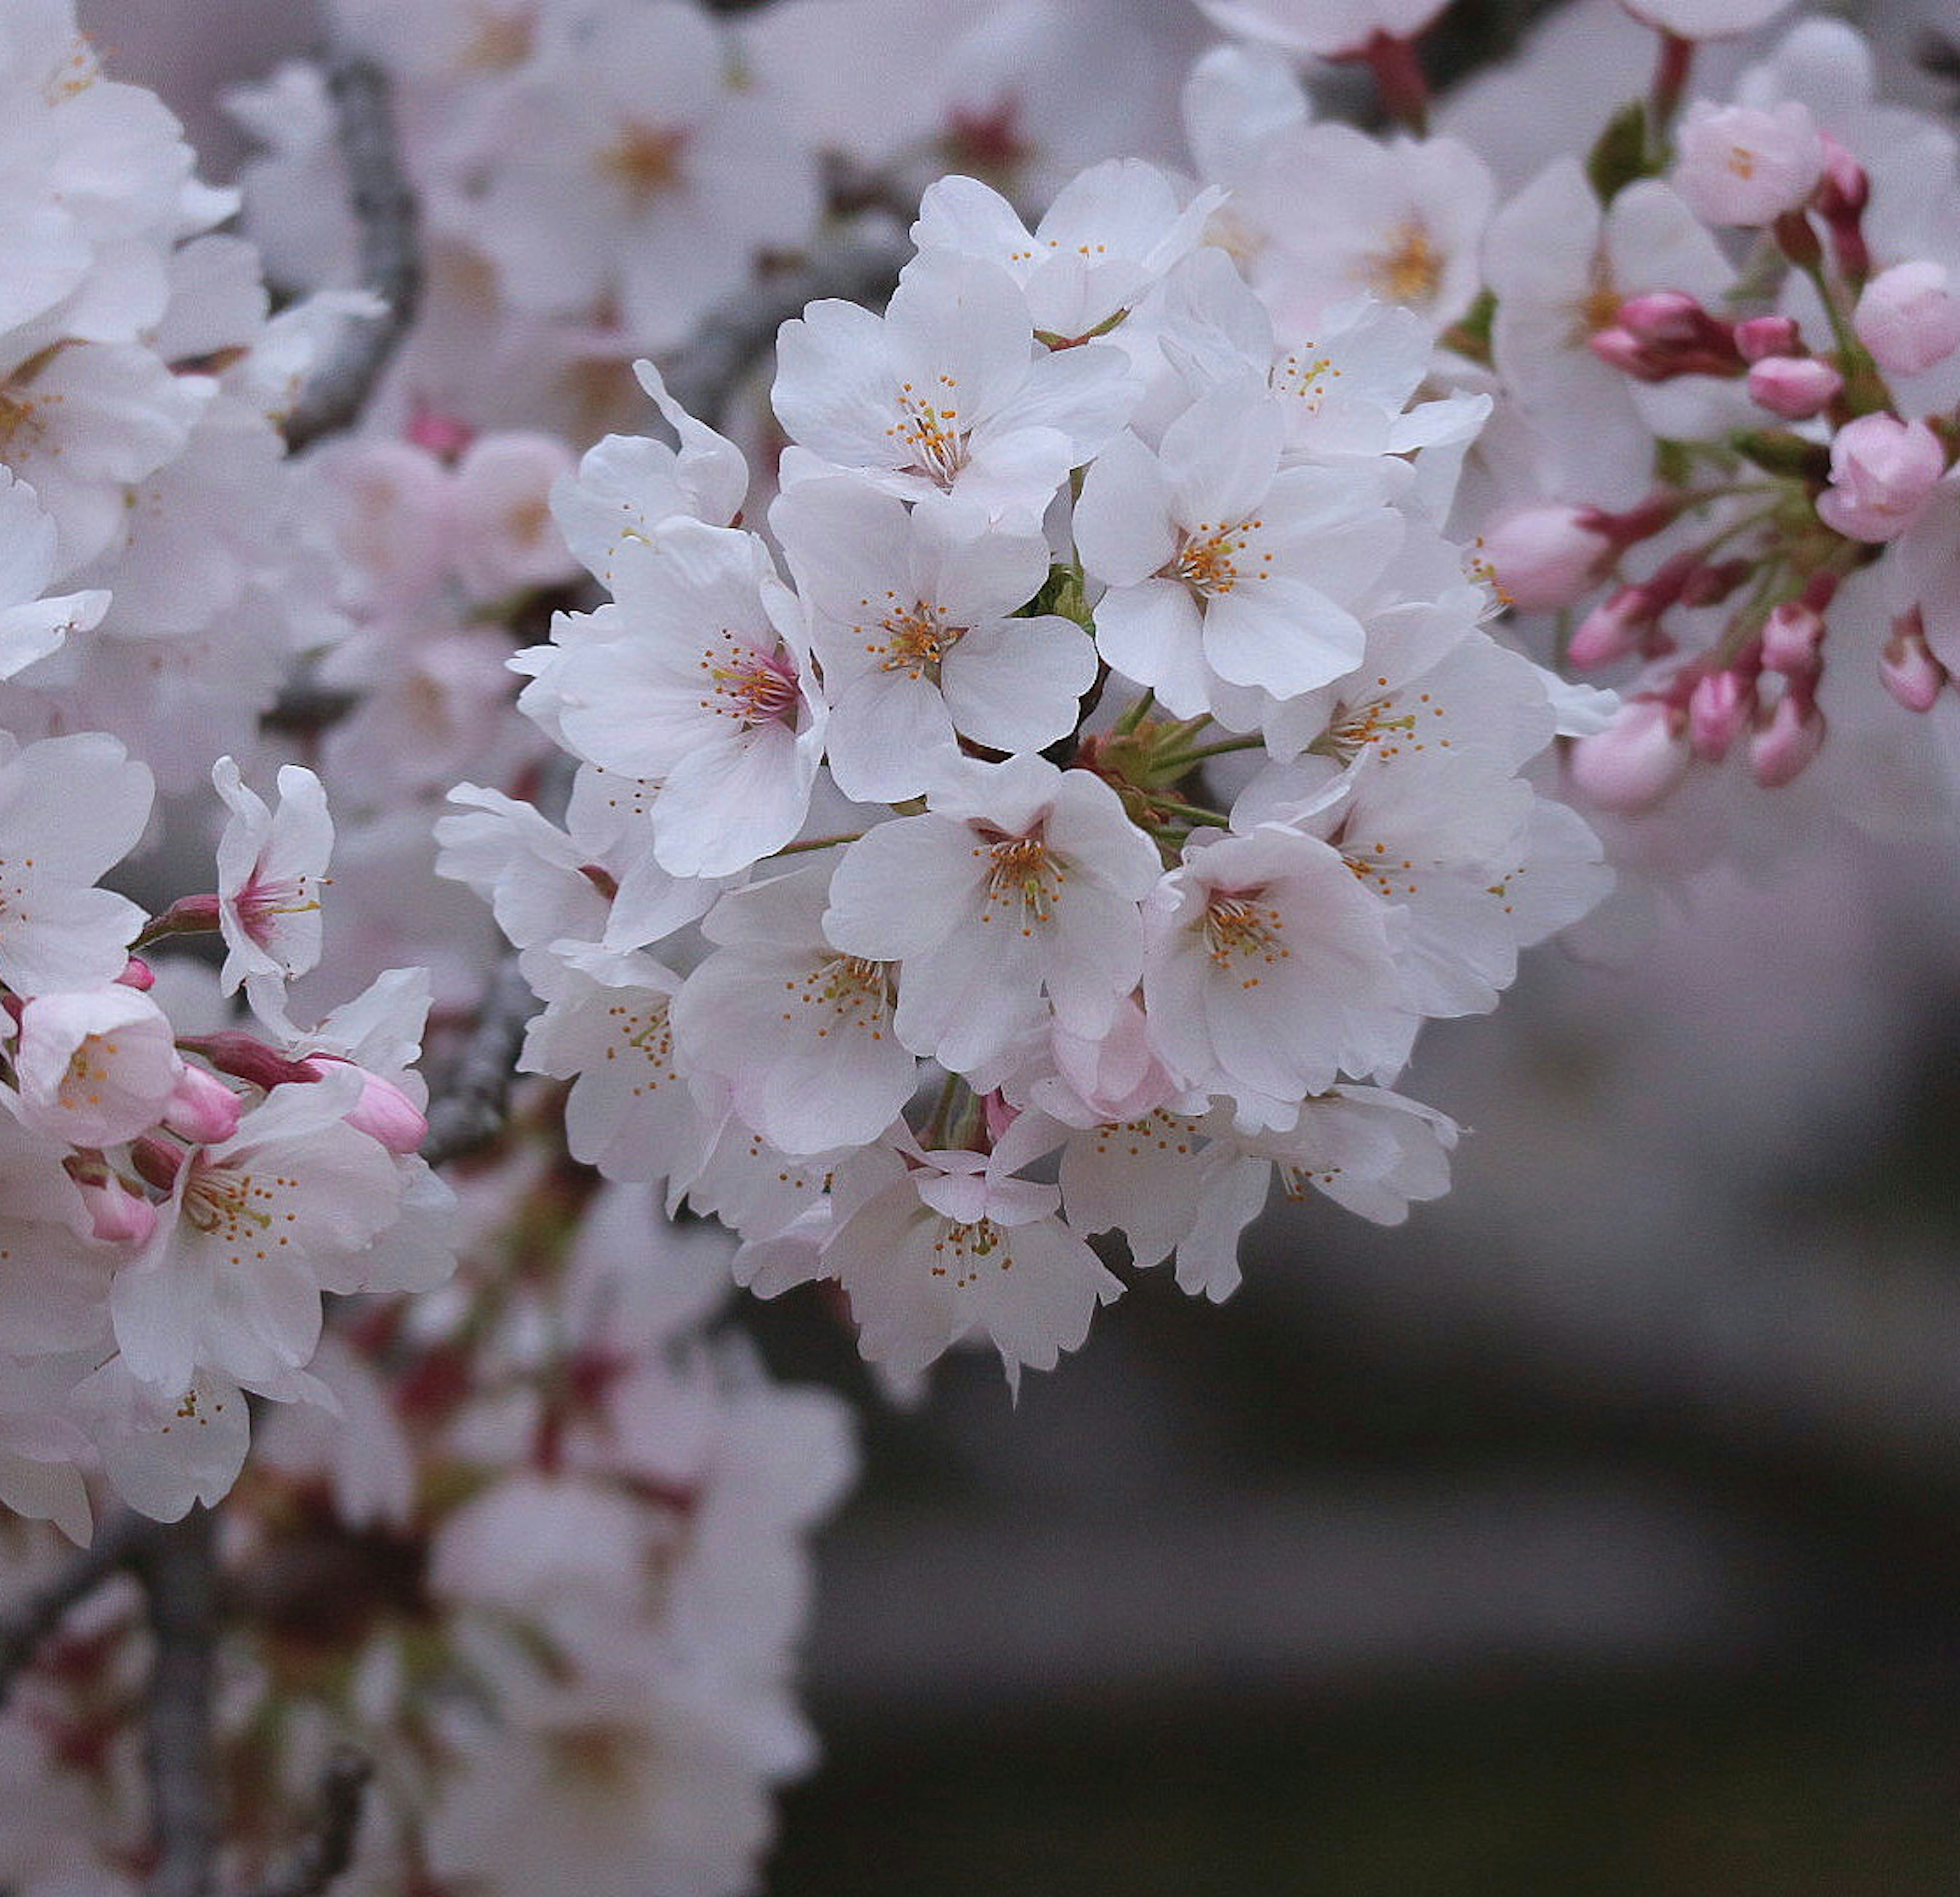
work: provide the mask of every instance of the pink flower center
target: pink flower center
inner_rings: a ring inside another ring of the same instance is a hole
[[[768,654],[740,643],[732,633],[724,633],[721,648],[711,648],[704,652],[699,666],[709,682],[712,695],[699,701],[700,708],[731,719],[748,730],[773,723],[793,727],[800,700],[798,674],[793,659],[780,647]]]

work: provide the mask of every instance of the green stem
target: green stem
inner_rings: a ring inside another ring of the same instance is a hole
[[[1192,826],[1207,826],[1223,828],[1229,827],[1229,819],[1218,813],[1198,807],[1169,800],[1152,796],[1149,800],[1151,810]]]
[[[1160,754],[1152,759],[1153,767],[1160,770],[1175,771],[1179,775],[1196,764],[1212,757],[1241,751],[1262,748],[1265,740],[1260,736],[1248,735],[1179,751]]]
[[[1127,736],[1134,733],[1143,722],[1154,704],[1153,691],[1147,689],[1138,700],[1125,711],[1117,721],[1115,730],[1118,734]]]

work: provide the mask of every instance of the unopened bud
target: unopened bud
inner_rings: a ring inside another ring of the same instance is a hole
[[[1748,372],[1747,385],[1750,397],[1760,406],[1783,419],[1793,421],[1811,419],[1822,413],[1843,390],[1843,377],[1834,367],[1815,358],[1768,357],[1756,361]]]
[[[1734,335],[1738,349],[1745,361],[1754,363],[1770,357],[1796,355],[1802,349],[1799,327],[1793,319],[1783,315],[1768,315],[1747,319],[1736,323]]]
[[[321,1076],[319,1068],[307,1061],[291,1060],[255,1037],[237,1030],[228,1030],[205,1036],[180,1037],[177,1045],[186,1051],[199,1055],[219,1071],[235,1077],[268,1092],[278,1085],[317,1081]]]
[[[139,957],[132,955],[128,958],[124,970],[116,978],[118,983],[141,992],[148,992],[154,986],[154,976],[147,963]]]
[[[1618,314],[1618,323],[1643,343],[1681,343],[1697,341],[1708,317],[1697,299],[1681,291],[1664,291],[1641,294],[1622,302]]]
[[[215,1075],[191,1063],[185,1064],[162,1115],[163,1123],[180,1137],[195,1144],[216,1144],[231,1138],[237,1131],[242,1111],[237,1095]]]
[[[134,1192],[111,1173],[100,1177],[76,1179],[78,1189],[90,1219],[91,1233],[97,1240],[114,1244],[141,1247],[154,1235],[158,1222],[157,1209],[151,1200]]]
[[[1748,754],[1750,772],[1756,783],[1765,789],[1783,787],[1799,776],[1817,754],[1826,735],[1824,717],[1808,692],[1793,689],[1785,692],[1768,718],[1751,736]]]
[[[185,1150],[172,1141],[146,1133],[132,1142],[129,1149],[132,1163],[138,1176],[147,1183],[161,1192],[169,1192],[174,1186],[177,1174],[185,1157]]]
[[[1582,794],[1604,808],[1631,815],[1653,807],[1678,784],[1691,762],[1692,754],[1685,734],[1686,716],[1683,711],[1652,698],[1628,702],[1605,730],[1577,740],[1570,749],[1570,766],[1572,781]]]
[[[1929,711],[1949,680],[1949,673],[1927,646],[1922,616],[1916,609],[1896,619],[1880,659],[1881,676],[1888,691],[1904,708],[1921,713]]]
[[[1821,668],[1820,650],[1826,629],[1822,614],[1800,600],[1787,600],[1778,603],[1767,616],[1761,635],[1763,664],[1769,670],[1790,677],[1814,677]]]
[[[352,1108],[343,1116],[346,1124],[374,1138],[390,1152],[411,1155],[418,1149],[428,1130],[427,1118],[399,1087],[367,1070],[356,1067],[362,1081],[361,1093]],[[317,1057],[310,1063],[317,1077],[324,1077],[326,1057]]]
[[[1631,584],[1621,587],[1586,616],[1573,634],[1567,651],[1567,663],[1577,670],[1592,670],[1627,657],[1637,650],[1643,635],[1653,620],[1646,587]]]
[[[1708,762],[1720,762],[1752,719],[1755,710],[1754,682],[1730,670],[1707,674],[1698,682],[1689,699],[1688,711],[1690,742],[1695,756]]]
[[[1487,529],[1479,543],[1478,555],[1503,602],[1527,610],[1553,610],[1570,605],[1597,582],[1614,549],[1611,540],[1588,524],[1589,511],[1563,504],[1548,503],[1524,508],[1507,514]]]

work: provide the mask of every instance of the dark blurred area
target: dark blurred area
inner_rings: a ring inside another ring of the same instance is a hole
[[[1230,1303],[1193,1303],[1162,1273],[1138,1275],[1080,1354],[1010,1399],[991,1357],[956,1357],[909,1410],[880,1398],[819,1297],[806,1291],[740,1313],[778,1374],[829,1381],[864,1399],[866,1477],[822,1546],[808,1695],[826,1759],[786,1800],[771,1897],[1886,1897],[1960,1891],[1960,934],[1951,839],[1919,845],[1795,836],[1763,888],[1718,877],[1641,928],[1615,919],[1533,957],[1498,1017],[1432,1030],[1407,1084],[1468,1125],[1453,1195],[1386,1233],[1319,1205],[1269,1212]],[[208,140],[212,89],[309,43],[305,10],[234,1],[84,0],[121,72],[158,84]],[[1519,8],[1459,6],[1444,60],[1462,66],[1504,45]],[[1930,8],[1847,8],[1898,68]]]

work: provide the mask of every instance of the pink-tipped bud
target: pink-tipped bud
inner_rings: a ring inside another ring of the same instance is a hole
[[[1705,675],[1694,687],[1688,706],[1689,739],[1695,756],[1709,762],[1720,762],[1753,718],[1756,708],[1754,681],[1732,670]]]
[[[1803,347],[1799,326],[1793,318],[1779,314],[1748,318],[1737,323],[1734,333],[1737,349],[1745,361],[1752,364],[1768,358],[1797,355]]]
[[[1766,668],[1789,677],[1812,678],[1821,670],[1821,648],[1826,629],[1823,616],[1810,606],[1796,599],[1780,602],[1766,617],[1761,636],[1762,659]]]
[[[1889,541],[1906,530],[1946,469],[1946,454],[1939,438],[1923,421],[1903,422],[1890,414],[1861,415],[1838,431],[1831,447],[1831,486],[1816,500],[1817,513],[1827,526],[1849,538],[1874,544]]]
[[[154,986],[154,976],[147,963],[140,958],[132,955],[128,958],[124,970],[116,978],[117,982],[140,992],[147,992]]]
[[[1825,736],[1825,719],[1809,694],[1793,689],[1785,692],[1768,718],[1751,736],[1748,752],[1749,770],[1756,783],[1765,789],[1780,788],[1795,780],[1817,755]]]
[[[91,1234],[98,1240],[117,1245],[142,1246],[154,1234],[158,1216],[153,1202],[132,1190],[112,1173],[97,1178],[78,1179],[78,1189],[90,1220]]]
[[[364,1069],[359,1069],[362,1077],[362,1090],[359,1099],[344,1117],[345,1123],[373,1138],[390,1151],[401,1155],[416,1153],[428,1132],[428,1119],[399,1087]]]
[[[1859,215],[1868,204],[1870,190],[1869,174],[1848,149],[1828,133],[1822,135],[1823,161],[1816,196],[1818,211],[1829,218]]]
[[[1591,511],[1558,502],[1526,507],[1507,514],[1486,530],[1479,543],[1478,558],[1503,602],[1526,610],[1554,610],[1571,604],[1598,581],[1614,550],[1612,541],[1593,526]]]
[[[1949,681],[1949,673],[1927,646],[1921,614],[1917,608],[1895,619],[1880,660],[1881,676],[1888,692],[1906,709],[1922,713],[1930,711]]]
[[[1630,331],[1622,327],[1613,327],[1594,333],[1588,339],[1588,347],[1598,358],[1608,365],[1643,380],[1666,380],[1666,371],[1650,365],[1645,345]]]
[[[1684,711],[1657,699],[1644,698],[1626,704],[1607,730],[1575,741],[1570,753],[1572,781],[1583,795],[1604,808],[1631,815],[1653,807],[1678,784],[1692,761]]]
[[[180,1137],[195,1144],[216,1144],[230,1138],[236,1132],[243,1112],[237,1094],[213,1074],[191,1063],[185,1063],[162,1115],[164,1125]]]
[[[1716,604],[1726,599],[1756,573],[1754,562],[1739,557],[1723,562],[1696,562],[1682,575],[1677,594],[1680,604],[1691,608]]]
[[[199,1055],[219,1071],[269,1092],[278,1085],[314,1082],[321,1077],[320,1069],[308,1062],[288,1058],[255,1037],[239,1031],[227,1030],[207,1036],[180,1037],[178,1046],[184,1051]]]
[[[1744,364],[1736,344],[1732,324],[1711,315],[1695,299],[1679,291],[1649,292],[1628,300],[1619,307],[1615,324],[1592,336],[1589,345],[1599,358],[1643,380],[1659,381],[1685,374],[1729,375],[1739,372]]]
[[[145,1182],[161,1192],[169,1192],[173,1189],[177,1175],[186,1155],[186,1150],[172,1141],[146,1133],[130,1143],[129,1151],[134,1170]]]
[[[1934,367],[1960,349],[1960,299],[1951,292],[1948,272],[1936,263],[1921,259],[1898,265],[1873,279],[1860,298],[1853,320],[1856,333],[1882,370],[1891,374],[1912,375]]]
[[[1750,396],[1758,405],[1782,419],[1794,421],[1812,419],[1824,412],[1843,390],[1843,377],[1834,367],[1815,358],[1768,357],[1756,361],[1748,371],[1747,386]]]
[[[1633,654],[1653,621],[1647,590],[1641,585],[1624,585],[1587,614],[1573,634],[1567,650],[1567,662],[1576,670],[1586,670],[1609,664]]]
[[[1665,291],[1641,294],[1622,302],[1618,314],[1618,323],[1643,343],[1678,343],[1696,341],[1708,318],[1700,304],[1692,297],[1680,291]]]

